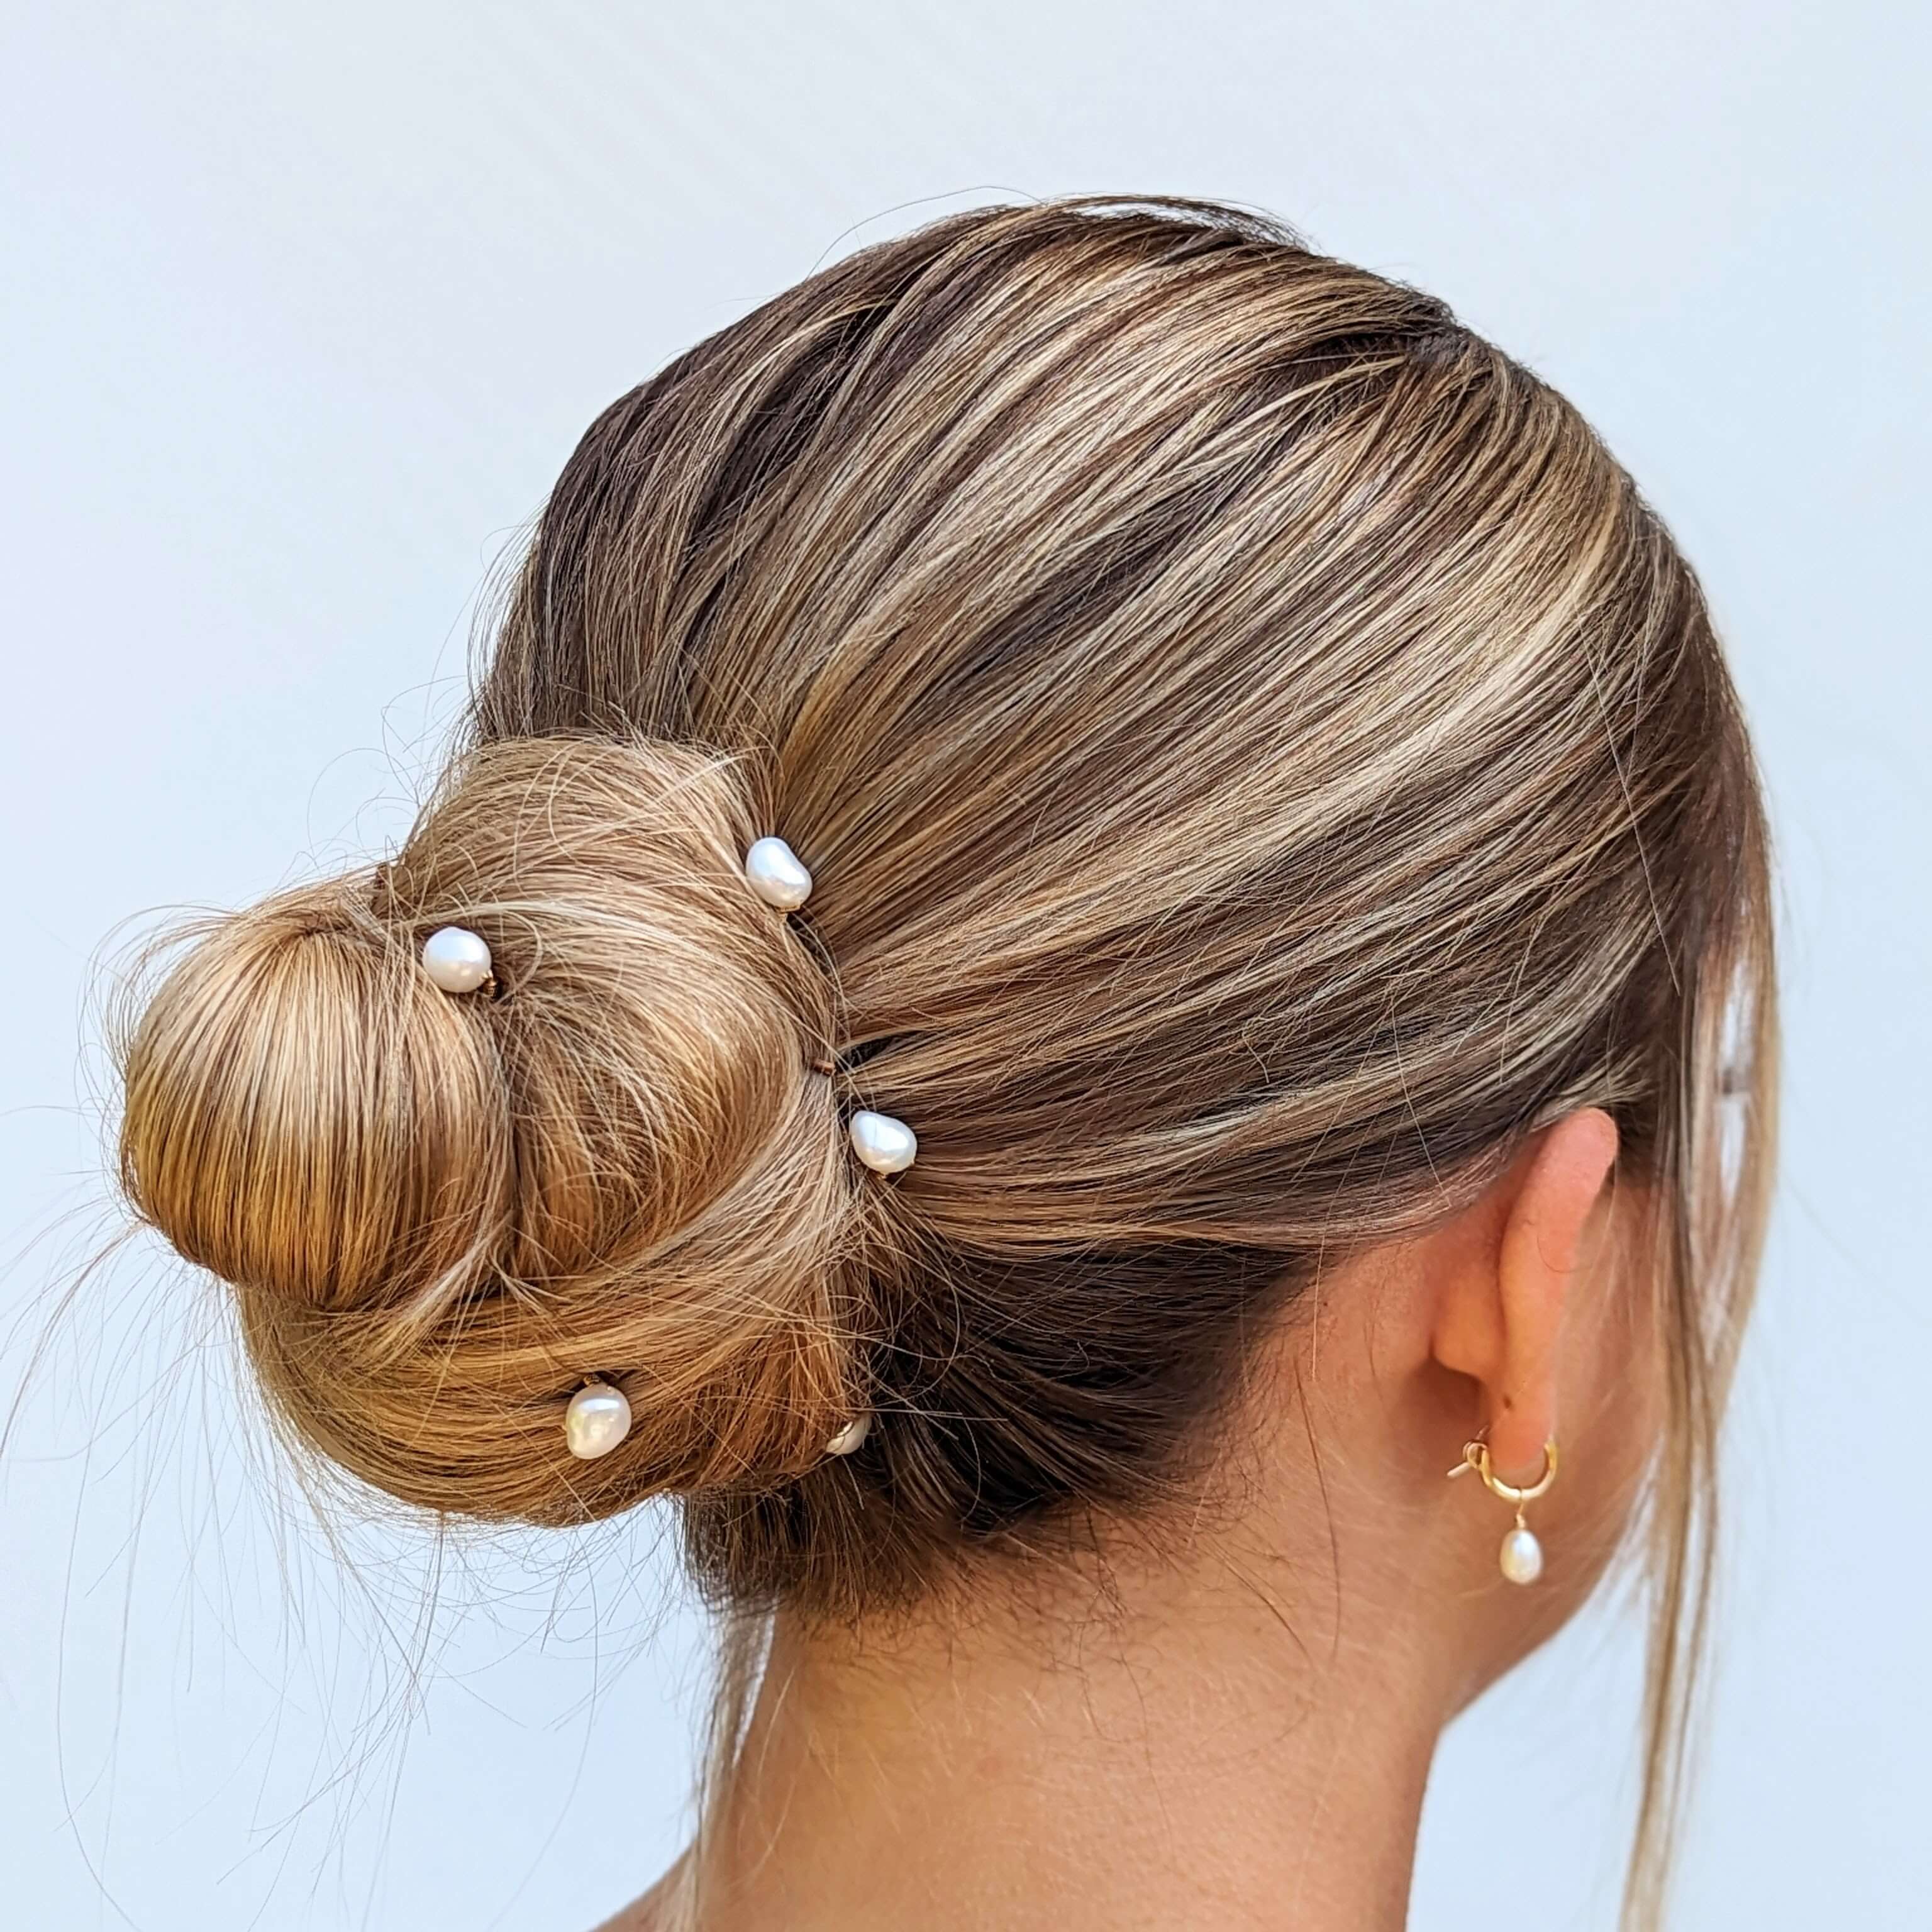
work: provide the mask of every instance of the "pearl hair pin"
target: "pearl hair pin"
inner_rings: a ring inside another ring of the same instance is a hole
[[[627,1437],[632,1424],[632,1413],[628,1401],[621,1390],[602,1380],[589,1382],[572,1397],[566,1412],[563,1428],[570,1454],[581,1460],[594,1460],[610,1453]]]
[[[456,926],[445,926],[430,934],[422,946],[420,960],[428,975],[437,986],[449,994],[463,994],[475,991],[490,980],[493,971],[492,956],[488,944],[475,932]]]
[[[886,1175],[899,1173],[912,1166],[917,1155],[918,1140],[912,1128],[896,1118],[863,1108],[852,1114],[848,1126],[849,1138],[860,1162],[874,1172]]]
[[[744,862],[745,874],[754,892],[771,907],[787,912],[796,910],[805,904],[812,890],[812,876],[784,839],[769,836],[756,839],[746,854]]]
[[[769,834],[755,840],[746,854],[743,872],[754,893],[766,904],[785,913],[796,910],[805,904],[814,886],[811,873],[784,839]],[[886,1176],[910,1168],[916,1157],[918,1142],[913,1130],[899,1119],[862,1108],[850,1117],[848,1135],[857,1159],[871,1171]],[[835,1061],[813,1061],[813,1070],[830,1074],[836,1070]],[[850,1445],[856,1448],[862,1433]]]
[[[826,1454],[842,1456],[852,1454],[862,1445],[869,1435],[872,1421],[872,1414],[867,1411],[854,1417],[832,1436],[826,1445]]]

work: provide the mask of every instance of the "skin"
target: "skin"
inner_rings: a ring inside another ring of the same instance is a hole
[[[1030,1564],[1024,1601],[987,1573],[966,1606],[934,1606],[912,1627],[827,1637],[780,1620],[739,1774],[712,1842],[702,1932],[842,1932],[918,1924],[926,1932],[1098,1932],[1187,1925],[1396,1932],[1404,1925],[1420,1807],[1437,1737],[1455,1712],[1555,1631],[1582,1604],[1615,1552],[1638,1491],[1658,1411],[1658,1363],[1630,1255],[1642,1205],[1632,1188],[1610,1185],[1617,1134],[1607,1115],[1589,1109],[1544,1130],[1479,1200],[1422,1237],[1370,1250],[1325,1272],[1311,1311],[1261,1344],[1218,1491],[1234,1502],[1160,1539],[1118,1532],[1093,1561]],[[1543,1580],[1523,1588],[1501,1578],[1496,1552],[1513,1513],[1474,1476],[1444,1480],[1466,1441],[1484,1426],[1504,1479],[1533,1481],[1546,1436],[1560,1436],[1560,1479],[1527,1513],[1546,1553]],[[660,1932],[690,1855],[607,1932]]]

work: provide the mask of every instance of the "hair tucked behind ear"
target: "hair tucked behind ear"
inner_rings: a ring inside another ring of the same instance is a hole
[[[230,1280],[268,1388],[304,1436],[387,1490],[439,1509],[558,1522],[677,1488],[695,1574],[725,1604],[826,1618],[905,1604],[977,1564],[1187,1494],[1254,1342],[1332,1256],[1410,1232],[1472,1197],[1542,1124],[1583,1106],[1615,1117],[1622,1171],[1656,1204],[1670,1406],[1652,1515],[1659,1558],[1651,1765],[1633,1909],[1654,1904],[1704,1602],[1716,1428],[1762,1229],[1776,1079],[1766,839],[1749,745],[1696,580],[1659,520],[1571,406],[1426,295],[1311,252],[1268,220],[1208,205],[1088,201],[976,210],[857,253],[720,331],[608,409],[573,453],[542,514],[476,698],[466,757],[388,872],[292,893],[208,932],[167,982],[128,1048],[128,1186],[177,1246]],[[622,1381],[640,1426],[606,1462],[572,1464],[558,1422],[572,1387],[592,1373]],[[855,1189],[836,1109],[877,1105],[918,1130],[918,1165]],[[415,946],[446,921],[488,939],[501,996],[448,1000],[416,970]],[[803,920],[773,914],[736,874],[758,833],[789,839],[818,879]],[[820,1456],[829,1432],[861,1402],[879,1421],[856,1456]]]
[[[666,745],[531,739],[482,748],[464,758],[388,866],[285,894],[202,932],[168,976],[126,1044],[123,1168],[130,1196],[182,1252],[235,1284],[245,1336],[269,1392],[300,1436],[384,1490],[436,1509],[555,1523],[608,1513],[658,1490],[766,1483],[814,1460],[853,1404],[862,1250],[829,1081],[812,1069],[831,1028],[825,975],[783,920],[750,895],[740,868],[754,819],[731,764]],[[616,1452],[590,1464],[568,1454],[560,1418],[572,1390],[592,1376],[624,1387],[637,1422]],[[496,963],[496,993],[455,999],[437,989],[418,963],[422,938],[446,922],[485,935]]]

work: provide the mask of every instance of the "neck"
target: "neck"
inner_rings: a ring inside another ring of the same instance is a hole
[[[1348,1628],[1334,1566],[1221,1554],[1132,1579],[1111,1564],[1103,1600],[1062,1589],[1062,1612],[987,1615],[982,1591],[971,1619],[929,1617],[910,1631],[829,1637],[779,1622],[736,1772],[706,1836],[698,1924],[703,1932],[847,1932],[916,1922],[932,1932],[988,1927],[1086,1932],[1132,1924],[1294,1925],[1302,1932],[1399,1932],[1404,1922],[1420,1807],[1437,1735],[1459,1698],[1430,1674],[1431,1652],[1383,1595],[1372,1628]]]

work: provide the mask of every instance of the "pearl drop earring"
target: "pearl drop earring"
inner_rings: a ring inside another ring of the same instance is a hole
[[[770,836],[760,838],[748,849],[744,862],[745,875],[754,892],[769,905],[786,912],[795,910],[804,905],[812,890],[812,876],[784,839]]]
[[[440,989],[453,994],[476,991],[490,979],[494,967],[489,946],[476,932],[456,926],[445,926],[431,933],[422,946],[421,962],[428,975]]]
[[[851,1116],[848,1126],[849,1138],[859,1160],[870,1169],[881,1174],[896,1174],[911,1166],[917,1155],[918,1140],[913,1130],[902,1120],[881,1113],[862,1108]]]
[[[570,1400],[563,1419],[566,1443],[571,1454],[581,1460],[594,1460],[610,1453],[627,1437],[632,1426],[632,1412],[628,1400],[621,1390],[600,1379],[580,1388]]]
[[[1558,1448],[1553,1437],[1544,1444],[1544,1468],[1535,1483],[1522,1487],[1504,1483],[1494,1474],[1489,1444],[1478,1438],[1465,1443],[1462,1460],[1447,1474],[1453,1479],[1473,1468],[1493,1494],[1515,1506],[1515,1524],[1503,1538],[1498,1555],[1499,1570],[1507,1580],[1522,1586],[1535,1582],[1542,1574],[1544,1559],[1541,1544],[1525,1521],[1524,1505],[1547,1492],[1558,1472]]]

